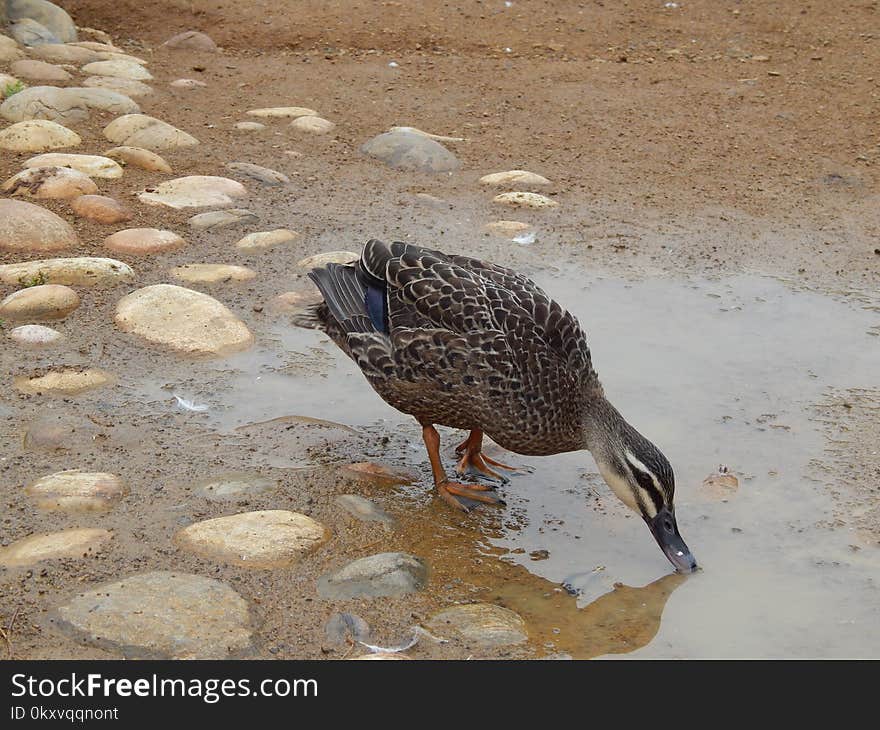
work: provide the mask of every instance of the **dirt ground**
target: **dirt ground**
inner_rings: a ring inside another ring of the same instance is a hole
[[[254,195],[241,205],[261,214],[261,230],[289,226],[305,237],[284,252],[226,260],[241,232],[192,233],[185,222],[193,213],[140,206],[132,196],[158,177],[129,167],[120,181],[102,181],[101,192],[129,203],[136,215],[128,225],[188,230],[189,249],[135,262],[138,287],[167,280],[167,268],[196,261],[239,263],[259,269],[258,279],[239,286],[206,287],[244,319],[260,341],[278,322],[267,303],[281,292],[309,287],[295,261],[321,250],[356,249],[368,237],[399,238],[484,256],[521,269],[583,267],[623,278],[673,274],[760,273],[876,307],[880,270],[880,190],[875,169],[880,156],[880,39],[877,2],[827,3],[688,0],[679,3],[563,1],[409,2],[74,0],[62,3],[79,26],[105,30],[125,51],[148,59],[155,93],[139,100],[143,110],[194,134],[202,144],[165,155],[177,174],[229,175],[223,164],[242,159],[287,173],[293,185],[268,189],[246,180]],[[119,472],[131,486],[132,497],[108,518],[129,573],[168,567],[204,572],[206,563],[169,546],[181,523],[221,515],[229,506],[181,501],[180,490],[207,472],[260,468],[278,476],[286,506],[270,495],[240,503],[242,509],[289,508],[313,515],[340,536],[294,570],[266,573],[222,566],[207,568],[251,600],[260,634],[258,657],[336,657],[352,652],[323,642],[323,623],[336,605],[310,597],[317,575],[372,550],[404,550],[434,557],[431,589],[414,597],[352,607],[389,643],[442,604],[477,597],[513,607],[537,626],[527,646],[478,653],[488,657],[545,655],[554,628],[574,620],[574,599],[555,586],[493,556],[484,539],[499,529],[501,517],[487,513],[464,520],[448,513],[426,490],[403,490],[390,500],[386,490],[360,481],[354,488],[392,508],[403,527],[380,537],[341,512],[332,500],[337,464],[369,457],[393,463],[400,450],[370,438],[345,441],[309,472],[272,468],[270,457],[147,400],[132,382],[191,382],[198,393],[229,388],[228,373],[170,360],[117,336],[110,324],[118,291],[87,290],[75,318],[61,326],[73,346],[65,364],[96,364],[125,374],[122,395],[51,400],[6,394],[0,404],[0,438],[10,446],[1,467],[4,484],[22,485],[50,471],[85,467]],[[61,563],[57,570],[0,573],[0,617],[15,615],[16,657],[110,657],[114,654],[62,639],[51,629],[48,609],[78,587],[118,577],[117,556]],[[869,465],[846,473],[847,498],[858,505],[860,527],[879,540],[876,392],[848,395],[855,408],[828,403],[821,415],[858,436],[832,455],[836,461]],[[392,172],[359,154],[360,144],[395,124],[467,139],[450,145],[463,164],[452,176]],[[613,651],[620,635],[634,648],[651,641],[677,576],[666,576],[643,593],[613,592],[593,613],[619,617],[622,607],[638,612],[585,646],[556,645],[552,650],[588,657]],[[548,212],[499,211],[477,178],[516,167],[549,177],[559,208]],[[326,137],[296,136],[279,123],[256,135],[231,128],[250,108],[289,105],[310,106],[338,126]],[[4,497],[3,528],[13,538],[66,525],[56,514],[35,524],[28,500],[12,489]],[[533,221],[542,233],[540,251],[488,237],[479,228],[494,217]],[[113,229],[73,217],[66,202],[45,201],[46,206],[75,223],[82,244],[76,255],[101,255],[100,241]],[[65,424],[64,445],[35,451],[21,439],[40,418],[57,418]],[[189,28],[207,32],[222,48],[218,54],[168,50],[161,43]],[[77,129],[86,142],[77,152],[100,154],[110,146],[99,132],[111,119],[98,114]],[[472,646],[420,643],[411,655],[421,658],[471,657]],[[8,351],[2,363],[16,376],[54,363],[52,356],[16,357]],[[16,173],[24,157],[2,154],[0,178]],[[168,87],[179,76],[204,80],[205,89],[183,90]],[[520,600],[519,585],[546,596],[541,608]],[[428,204],[413,195],[426,192],[447,202]]]

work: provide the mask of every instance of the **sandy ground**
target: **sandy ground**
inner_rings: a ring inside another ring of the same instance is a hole
[[[242,232],[187,233],[191,246],[179,253],[135,261],[139,286],[167,280],[167,268],[196,260],[241,263],[259,269],[259,278],[241,286],[211,288],[261,336],[274,325],[267,303],[279,292],[308,288],[296,260],[322,250],[355,249],[368,237],[400,238],[486,256],[524,269],[582,267],[620,277],[757,272],[875,306],[880,270],[877,121],[880,53],[874,4],[724,3],[696,0],[669,9],[661,2],[430,2],[150,2],[89,0],[64,4],[80,26],[104,29],[127,51],[148,60],[156,93],[141,100],[143,110],[193,133],[203,144],[166,155],[177,174],[228,174],[223,163],[243,159],[290,174],[294,184],[274,189],[247,182],[253,194],[243,205],[261,213],[261,228],[289,227],[304,233],[303,241],[282,252],[230,260],[229,248]],[[255,466],[252,451],[178,415],[135,409],[139,396],[130,394],[50,401],[4,395],[2,437],[11,447],[3,467],[4,483],[20,485],[53,470],[85,465],[120,471],[134,494],[108,521],[117,530],[128,573],[167,566],[200,571],[206,564],[167,546],[181,522],[224,514],[223,504],[181,508],[173,485],[186,485],[209,469],[236,470]],[[339,512],[327,490],[339,480],[332,464],[387,454],[369,440],[344,443],[309,474],[280,470],[287,507],[311,514],[347,538],[334,541],[294,571],[268,574],[226,567],[210,569],[254,601],[264,658],[339,656],[346,650],[322,646],[322,625],[334,605],[310,599],[309,588],[319,574],[367,551],[402,549],[438,555],[431,590],[412,598],[356,607],[382,637],[394,642],[437,606],[522,582],[534,590],[542,581],[502,561],[479,558],[500,518],[487,513],[463,522],[421,491],[405,492],[401,531],[380,536]],[[16,614],[16,656],[111,656],[70,642],[46,629],[46,607],[69,595],[71,584],[90,584],[119,576],[116,558],[65,562],[60,571],[6,572],[0,616]],[[75,346],[68,360],[123,371],[127,380],[184,381],[188,368],[117,337],[109,325],[118,292],[86,291],[77,317],[63,328]],[[834,474],[872,539],[878,539],[876,391],[822,405],[830,431],[856,434],[828,458],[870,467]],[[391,172],[358,153],[361,143],[397,123],[468,140],[450,145],[463,164],[453,177]],[[561,208],[545,213],[503,212],[477,182],[482,174],[512,168],[527,168],[548,177]],[[338,125],[327,137],[298,136],[276,122],[260,134],[232,130],[250,108],[296,104],[313,108]],[[137,205],[131,193],[157,181],[157,176],[129,168],[123,180],[101,183],[102,192],[130,203],[136,214],[130,225],[186,230],[190,214]],[[29,423],[51,415],[75,425],[65,448],[34,453],[19,445]],[[520,247],[480,234],[480,225],[497,217],[534,221],[541,233],[541,247]],[[64,526],[52,516],[35,525],[27,500],[14,491],[4,494],[4,527],[13,538]],[[223,49],[216,55],[170,50],[160,44],[179,30],[207,31]],[[99,131],[111,119],[97,114],[78,130],[87,141],[79,151],[97,154],[110,147]],[[113,228],[76,220],[83,255],[101,255],[100,242]],[[638,638],[644,644],[654,635],[669,588],[658,586]],[[422,644],[414,656],[468,656],[470,647]],[[26,361],[10,356],[3,361],[17,375],[54,362],[51,356]],[[225,377],[202,365],[193,368],[192,381],[205,390]],[[534,656],[546,637],[538,636],[527,646],[485,656]],[[168,87],[178,77],[198,78],[209,85],[193,92]],[[0,155],[1,178],[17,172],[23,157]],[[278,500],[263,496],[241,507],[270,509]],[[50,200],[45,206],[73,221],[68,205]],[[413,196],[422,191],[448,202],[431,206]],[[362,494],[382,498],[385,492],[361,483]],[[589,655],[609,649],[601,640]],[[172,474],[162,466],[171,453]]]

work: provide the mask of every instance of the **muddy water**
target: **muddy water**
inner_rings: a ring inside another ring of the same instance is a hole
[[[504,454],[504,460],[531,466],[535,472],[517,476],[503,489],[508,505],[506,514],[472,516],[460,524],[424,500],[408,518],[405,546],[432,559],[439,581],[469,582],[476,596],[508,606],[526,617],[536,654],[587,657],[635,652],[635,656],[726,657],[872,656],[880,649],[874,626],[880,616],[880,554],[862,536],[831,525],[834,504],[826,486],[811,477],[807,462],[822,456],[824,438],[808,411],[830,388],[870,387],[880,371],[880,347],[869,331],[878,324],[876,312],[810,292],[795,292],[774,279],[746,276],[718,281],[657,279],[633,282],[538,272],[537,282],[578,315],[588,332],[596,366],[609,397],[632,423],[662,448],[677,470],[676,505],[681,532],[700,562],[701,571],[687,578],[673,574],[642,521],[630,513],[606,490],[588,453],[532,459]],[[170,390],[209,409],[191,416],[223,432],[292,413],[348,424],[366,437],[367,450],[389,462],[424,471],[424,454],[414,422],[386,406],[365,384],[358,370],[320,334],[294,328],[282,320],[270,325],[258,348],[215,365],[217,378],[210,388],[187,390],[186,383],[149,382],[136,397],[167,402]],[[722,463],[739,477],[739,490],[721,495],[702,486],[703,479]],[[272,467],[306,466],[302,452],[276,455]],[[424,485],[401,489],[401,500],[424,492]],[[368,445],[389,436],[391,445],[380,452]],[[459,435],[449,431],[443,438],[447,454]]]

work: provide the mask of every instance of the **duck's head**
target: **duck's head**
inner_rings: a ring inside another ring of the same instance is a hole
[[[642,517],[663,552],[679,573],[690,573],[697,569],[696,560],[679,533],[674,509],[674,472],[668,460],[660,450],[625,421],[617,412],[613,410],[614,415],[603,424],[603,438],[597,441],[593,438],[591,448],[604,480],[623,503]]]

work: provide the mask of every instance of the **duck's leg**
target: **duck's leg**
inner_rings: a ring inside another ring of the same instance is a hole
[[[457,467],[457,474],[462,475],[475,472],[488,478],[497,480],[503,483],[507,483],[509,479],[493,470],[488,465],[494,466],[514,473],[517,469],[494,460],[482,454],[482,446],[483,432],[479,429],[473,429],[467,439],[456,448],[456,453],[462,455]]]
[[[440,497],[454,508],[468,513],[479,502],[504,505],[503,501],[491,492],[491,487],[475,484],[463,484],[449,480],[443,467],[440,456],[440,437],[433,425],[423,425],[423,438],[431,464],[435,486]]]

